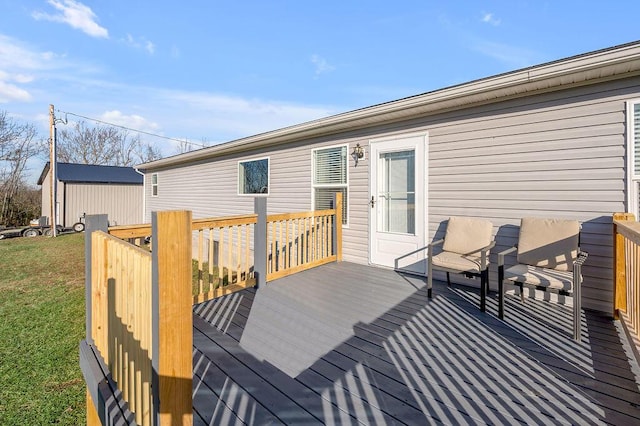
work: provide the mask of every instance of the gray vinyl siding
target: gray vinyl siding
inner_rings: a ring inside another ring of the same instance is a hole
[[[497,245],[491,260],[495,267],[497,252],[517,243],[519,219],[524,216],[554,217],[580,220],[582,224],[581,248],[589,253],[589,258],[583,269],[584,282],[583,307],[611,313],[612,309],[612,276],[611,213],[625,211],[625,101],[638,95],[640,91],[640,79],[634,78],[595,86],[578,88],[526,98],[465,111],[458,117],[447,115],[436,117],[428,124],[429,132],[429,240],[442,236],[444,220],[453,215],[481,217],[489,219],[494,223]],[[497,286],[493,267],[493,287]]]
[[[356,166],[349,158],[349,222],[344,231],[343,246],[344,260],[366,264],[369,260],[369,140],[396,134],[424,131],[428,133],[427,208],[428,225],[427,241],[442,237],[448,216],[465,216],[487,218],[493,222],[497,245],[491,257],[492,287],[496,286],[496,253],[516,243],[520,217],[531,216],[578,219],[582,224],[582,249],[590,253],[584,269],[583,307],[610,313],[612,304],[611,213],[625,211],[625,101],[640,97],[640,76],[626,79],[540,94],[363,129],[275,147],[168,169],[149,170],[147,174],[158,172],[158,197],[150,197],[150,184],[146,189],[147,199],[146,220],[152,210],[191,209],[196,217],[234,215],[253,212],[253,198],[237,196],[237,161],[266,156],[270,158],[270,194],[268,198],[268,212],[273,213],[311,209],[311,153],[313,148],[349,143],[349,154],[357,142],[365,147],[366,155]]]
[[[270,180],[267,207],[269,214],[311,210],[312,206],[312,150],[319,147],[348,143],[350,153],[357,140],[350,138],[328,138],[321,140],[287,145],[268,151],[256,151],[249,154],[221,157],[212,162],[203,162],[170,169],[150,171],[146,174],[158,173],[158,196],[152,198],[150,182],[146,187],[146,206],[145,221],[150,221],[152,211],[184,209],[191,210],[194,218],[238,215],[253,213],[254,205],[253,196],[238,196],[237,191],[238,162],[255,158],[269,157]],[[345,260],[367,264],[368,260],[367,252],[368,242],[367,198],[368,194],[368,168],[366,159],[361,161],[355,169],[349,156],[349,222],[343,231],[343,254]]]
[[[69,227],[78,222],[79,218],[83,213],[90,214],[107,214],[110,225],[125,225],[141,223],[143,215],[143,185],[126,185],[90,183],[60,183],[59,188],[64,187],[61,191],[58,201],[63,204],[60,214],[65,216],[62,225]]]

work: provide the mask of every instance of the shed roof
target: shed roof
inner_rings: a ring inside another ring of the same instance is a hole
[[[401,121],[432,114],[461,109],[539,93],[633,76],[640,75],[640,40],[629,43],[542,64],[461,84],[312,121],[239,139],[210,147],[142,164],[136,168],[146,171],[211,159],[219,156],[261,148],[383,124]]]
[[[136,172],[135,168],[129,167],[95,165],[68,163],[57,163],[57,172],[58,180],[62,182],[91,183],[120,184],[143,184],[143,176]],[[49,161],[45,166],[38,180],[38,185],[42,185],[46,176],[49,172],[50,165]]]

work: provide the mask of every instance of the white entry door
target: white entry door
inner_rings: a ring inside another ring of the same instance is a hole
[[[370,141],[370,212],[370,263],[418,273],[424,273],[426,252],[425,247],[426,189],[426,152],[427,134],[414,134]]]

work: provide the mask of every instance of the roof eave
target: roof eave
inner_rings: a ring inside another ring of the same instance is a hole
[[[623,78],[640,74],[640,41],[620,46],[524,69],[418,95],[308,122],[240,139],[219,145],[170,157],[139,165],[137,168],[144,171],[183,164],[228,154],[304,139],[390,122],[401,121],[438,112],[465,108],[470,106],[493,102],[536,92],[556,90],[576,85],[605,80]]]
[[[47,162],[44,167],[42,172],[41,173],[37,182],[37,185],[41,185],[43,184],[46,177],[49,172],[50,164],[51,163]]]

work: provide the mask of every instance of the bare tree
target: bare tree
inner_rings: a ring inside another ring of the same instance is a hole
[[[57,134],[57,145],[58,161],[64,162],[100,165],[129,166],[154,160],[161,157],[159,150],[151,145],[142,141],[138,134],[132,136],[128,131],[110,126],[88,126],[86,122],[80,120],[70,128],[61,128]]]
[[[178,143],[175,150],[176,154],[180,154],[207,147],[211,144],[204,137],[200,143],[191,142],[186,139],[178,141]]]
[[[22,221],[20,209],[17,197],[21,190],[29,189],[23,180],[27,161],[41,151],[43,145],[37,139],[37,134],[34,124],[22,123],[7,116],[6,111],[0,111],[0,224],[14,225]]]

